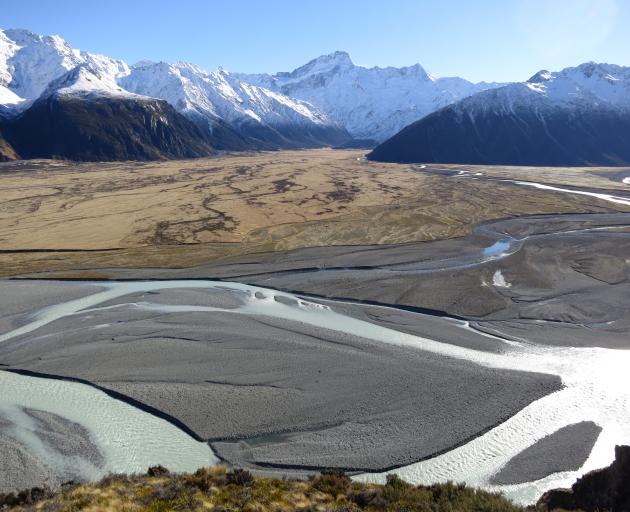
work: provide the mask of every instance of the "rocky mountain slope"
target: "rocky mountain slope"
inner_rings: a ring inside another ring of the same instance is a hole
[[[341,144],[350,138],[344,129],[330,123],[327,117],[307,103],[293,99],[273,91],[246,83],[223,69],[207,72],[196,66],[188,63],[149,63],[145,62],[132,67],[130,74],[120,79],[120,84],[129,91],[166,100],[183,114],[194,121],[211,135],[224,122],[244,139],[245,145],[257,149],[312,147]],[[240,147],[229,147],[226,149],[240,149]]]
[[[554,73],[542,70],[526,82],[512,84],[499,88],[482,92],[446,107],[412,124],[376,148],[368,157],[373,160],[397,162],[426,162],[529,165],[624,165],[630,162],[630,68],[606,64],[588,63]]]
[[[111,77],[89,64],[81,64],[51,82],[38,98],[28,109],[4,123],[4,132],[8,141],[18,155],[23,158],[61,158],[77,160],[147,160],[165,158],[185,158],[211,155],[213,151],[194,124],[175,111],[173,107],[164,101],[132,94],[121,89]]]
[[[8,161],[17,159],[18,155],[8,142],[4,139],[3,135],[0,131],[0,161]]]
[[[615,459],[610,466],[586,474],[577,480],[570,489],[555,489],[544,494],[539,501],[537,508],[544,510],[581,510],[587,512],[607,511],[620,512],[630,510],[630,446],[615,446]]]

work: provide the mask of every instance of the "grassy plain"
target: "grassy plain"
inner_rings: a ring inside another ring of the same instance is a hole
[[[417,166],[366,162],[359,151],[325,149],[230,155],[204,159],[156,162],[78,163],[55,161],[25,161],[0,164],[0,276],[47,270],[92,269],[86,277],[106,277],[101,269],[113,266],[144,267],[188,267],[236,255],[317,246],[400,243],[464,236],[478,221],[540,213],[626,211],[630,208],[583,196],[551,192],[478,179],[450,177],[424,172]],[[629,188],[604,177],[620,169],[557,169],[493,167],[480,169],[487,175],[588,187]]]

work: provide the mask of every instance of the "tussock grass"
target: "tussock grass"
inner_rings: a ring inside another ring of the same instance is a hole
[[[473,489],[461,484],[450,483],[427,486],[413,486],[394,476],[390,476],[385,485],[366,484],[353,482],[341,471],[327,471],[309,480],[287,480],[271,478],[258,478],[243,470],[228,471],[223,465],[199,470],[193,474],[170,474],[162,468],[152,468],[147,475],[111,475],[94,484],[71,486],[57,493],[42,492],[25,499],[25,503],[4,507],[8,510],[52,512],[104,511],[147,512],[191,511],[237,512],[353,512],[357,511],[484,512],[519,512],[524,510],[497,494]]]

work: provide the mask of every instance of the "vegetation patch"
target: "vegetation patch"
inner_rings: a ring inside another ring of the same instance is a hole
[[[0,495],[0,510],[53,512],[90,511],[161,512],[179,511],[252,512],[288,512],[415,511],[438,512],[442,511],[515,512],[524,510],[498,494],[476,490],[461,484],[450,483],[427,486],[415,486],[407,483],[396,476],[389,476],[385,485],[355,483],[340,470],[325,471],[309,480],[262,478],[254,477],[249,471],[237,469],[229,472],[224,466],[200,469],[193,474],[174,474],[162,467],[158,466],[149,469],[146,475],[111,475],[97,483],[88,485],[71,484],[55,494],[45,489],[29,490],[18,494]]]

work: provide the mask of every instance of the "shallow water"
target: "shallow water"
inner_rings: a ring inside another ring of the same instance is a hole
[[[569,189],[561,187],[548,185],[535,182],[501,179],[500,181],[511,183],[518,185],[559,192],[588,196],[596,198],[609,202],[630,206],[630,198],[623,196],[617,196],[615,195],[597,192],[593,192],[579,189]]]
[[[87,479],[95,480],[111,472],[129,473],[144,472],[152,465],[162,464],[176,471],[193,471],[200,467],[216,464],[218,460],[207,443],[197,441],[175,426],[168,422],[114,398],[91,386],[82,383],[26,376],[0,370],[0,416],[7,418],[15,425],[14,437],[43,463],[59,475],[68,474],[68,464],[80,466],[82,475]],[[89,460],[78,457],[67,458],[38,437],[34,431],[33,420],[23,412],[25,408],[51,413],[81,426],[87,431],[94,446],[102,454],[102,463],[96,464]]]

